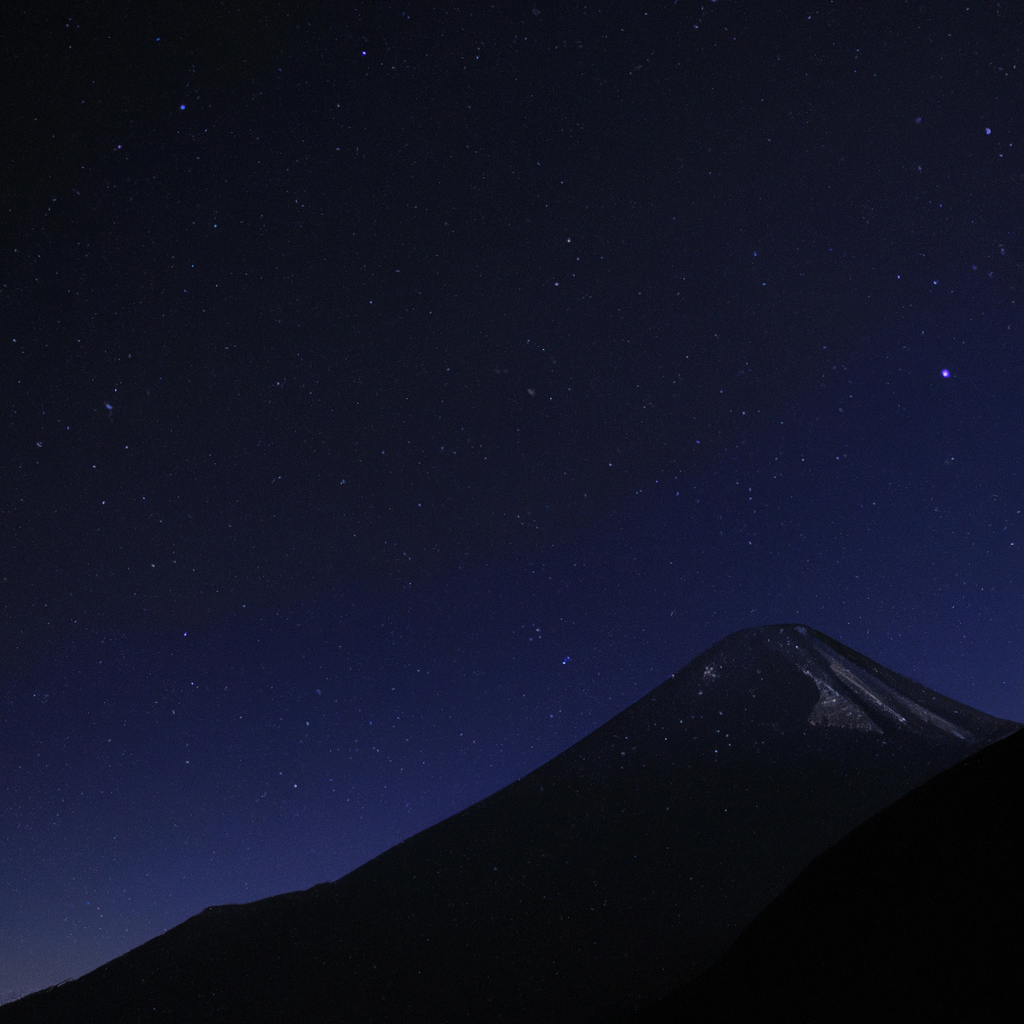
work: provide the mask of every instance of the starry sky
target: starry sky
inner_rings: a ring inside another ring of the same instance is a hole
[[[1024,719],[1021,277],[1024,152],[1020,10],[1015,5],[695,2],[596,5],[186,4],[111,6],[69,0],[19,5],[2,16],[0,238],[0,998],[81,974],[212,904],[245,901],[337,878],[386,848],[514,780],[601,724],[733,629],[773,622],[802,621],[943,692],[996,715]]]

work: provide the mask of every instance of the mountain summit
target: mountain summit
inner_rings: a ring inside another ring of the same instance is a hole
[[[939,695],[804,625],[773,625],[737,632],[710,648],[656,689],[550,762],[479,803],[399,844],[336,882],[247,904],[213,907],[85,976],[0,1009],[0,1023],[169,1020],[182,1022],[345,1021],[601,1022],[633,1011],[702,972],[812,859],[871,816],[934,776],[1021,727]]]

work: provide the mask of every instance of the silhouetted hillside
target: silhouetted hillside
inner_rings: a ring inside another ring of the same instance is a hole
[[[723,1024],[727,1022],[853,1020],[1001,1020],[1019,987],[1024,956],[1024,884],[1021,880],[1021,852],[1024,847],[1024,733],[1019,732],[943,773],[876,815],[813,862],[707,973],[648,1012],[633,1018],[634,1024]]]
[[[393,848],[334,883],[245,905],[213,907],[82,978],[0,1009],[0,1023],[153,1020],[189,1022],[450,1021],[599,1021],[621,1017],[704,971],[813,858],[869,817],[933,776],[1020,727],[947,699],[804,626],[773,626],[742,631],[721,641],[610,722],[523,779]]]

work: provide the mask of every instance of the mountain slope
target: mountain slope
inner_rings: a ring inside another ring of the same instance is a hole
[[[811,860],[861,822],[941,771],[1019,728],[942,697],[805,626],[774,626],[742,631],[721,641],[611,721],[523,779],[386,852],[334,883],[249,904],[210,909],[82,978],[0,1009],[0,1023],[56,1021],[376,1021],[601,1021],[631,1011],[703,971]]]
[[[738,941],[706,974],[648,1011],[630,1019],[633,1024],[753,1022],[888,1019],[909,1020],[1002,1019],[1009,994],[1018,988],[1024,955],[1024,884],[1021,880],[1021,851],[1024,840],[1024,732],[1019,732],[946,771],[871,818],[814,861],[745,931]]]

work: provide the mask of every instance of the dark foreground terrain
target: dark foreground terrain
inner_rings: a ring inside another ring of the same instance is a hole
[[[1024,969],[1024,881],[1021,876],[1024,841],[1024,733],[1017,733],[938,776],[869,820],[813,862],[705,975],[632,1020],[633,1024],[672,1024],[685,1022],[864,1020],[1002,1020],[1018,994]]]
[[[335,882],[245,905],[213,907],[80,979],[0,1008],[0,1024],[163,1021],[255,1024],[259,1022],[579,1022],[621,1020],[703,973],[811,861],[866,820],[935,776],[1020,728],[945,698],[807,627],[787,625],[745,630],[720,641],[659,687],[552,761],[494,795],[409,839]]]

